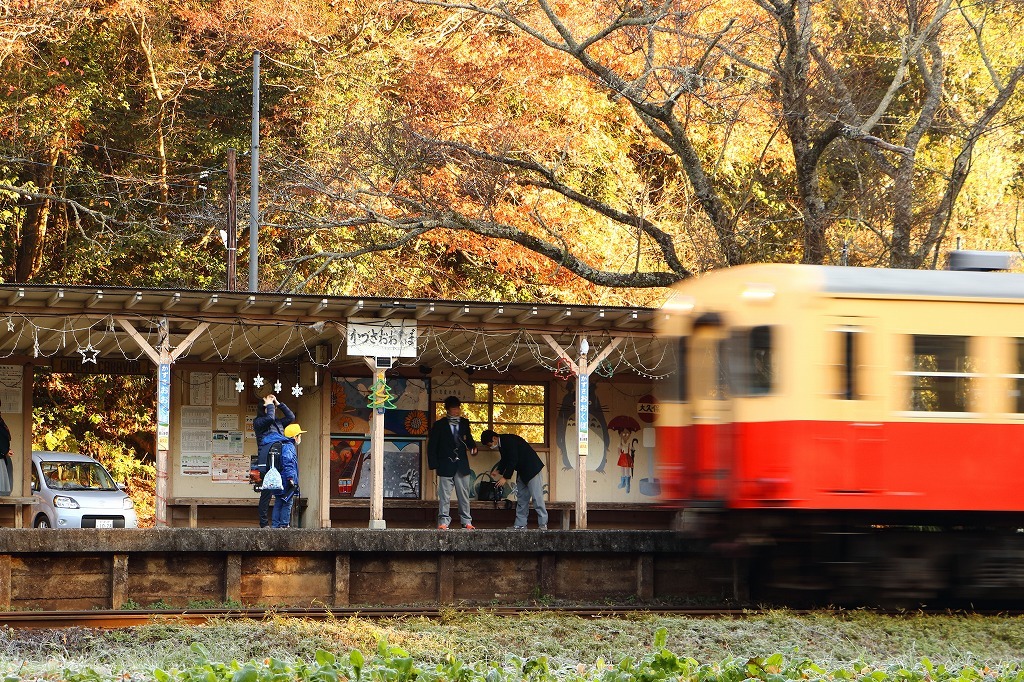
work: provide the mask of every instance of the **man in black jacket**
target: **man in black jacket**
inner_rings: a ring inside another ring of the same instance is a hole
[[[438,500],[439,506],[437,519],[438,529],[447,530],[451,521],[450,512],[450,498],[453,487],[457,496],[460,520],[464,529],[473,530],[470,506],[472,478],[468,455],[477,455],[477,445],[471,433],[469,420],[461,416],[461,402],[457,397],[449,396],[444,403],[447,416],[435,422],[431,430],[428,441],[428,467],[437,473]]]
[[[547,530],[548,515],[544,500],[543,481],[540,473],[544,466],[543,462],[533,449],[522,437],[513,434],[497,435],[494,431],[486,430],[481,434],[481,442],[488,447],[499,451],[500,459],[490,474],[496,477],[497,484],[502,487],[515,471],[517,475],[516,487],[517,495],[516,517],[514,529],[526,529],[531,498],[538,517],[538,529]]]

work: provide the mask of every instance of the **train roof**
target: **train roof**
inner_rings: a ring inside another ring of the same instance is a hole
[[[738,287],[767,286],[778,292],[784,291],[849,296],[859,296],[884,298],[917,297],[941,299],[1024,299],[1024,273],[935,270],[919,270],[788,264],[752,264],[713,271],[694,279],[682,283],[677,292],[685,295],[691,289],[724,291],[719,287],[730,283]]]
[[[833,266],[802,266],[816,268],[821,272],[821,290],[829,293],[844,294],[860,294],[874,296],[899,296],[903,295],[942,298],[1003,299],[1024,299],[1024,274],[1001,272],[881,269]]]

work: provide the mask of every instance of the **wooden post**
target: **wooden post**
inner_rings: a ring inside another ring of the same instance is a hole
[[[585,336],[581,338],[579,359],[577,366],[577,411],[578,455],[576,497],[576,513],[577,529],[587,529],[587,499],[586,494],[587,460],[589,445],[589,368],[587,364],[588,342]]]
[[[225,557],[224,576],[224,601],[232,603],[241,603],[242,596],[241,591],[242,557],[241,553],[230,553]]]
[[[333,378],[330,372],[324,371],[325,377],[321,385],[320,416],[320,439],[319,476],[317,480],[321,482],[318,491],[318,515],[316,523],[318,528],[331,528],[331,492],[337,484],[337,480],[332,480],[330,474],[331,442],[330,424],[331,392],[333,385]]]
[[[371,464],[370,513],[369,529],[386,529],[386,523],[383,516],[383,469],[384,447],[384,407],[378,407],[372,409],[371,422],[371,446],[370,450]],[[385,368],[379,368],[376,358],[364,358],[374,372],[375,383],[385,381]]]
[[[333,585],[333,605],[336,607],[344,607],[350,605],[350,575],[351,567],[349,553],[339,553],[335,555],[335,563]]]
[[[110,608],[114,610],[119,610],[128,602],[128,572],[129,554],[114,554],[112,559],[111,578],[111,601]]]

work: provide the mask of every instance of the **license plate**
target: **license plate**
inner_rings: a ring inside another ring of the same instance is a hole
[[[112,519],[97,519],[95,528],[114,528],[114,523]]]

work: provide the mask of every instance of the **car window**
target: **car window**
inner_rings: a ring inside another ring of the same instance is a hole
[[[103,467],[95,462],[48,461],[41,464],[42,473],[48,487],[52,489],[65,491],[80,490],[113,491],[118,489],[114,481]]]

